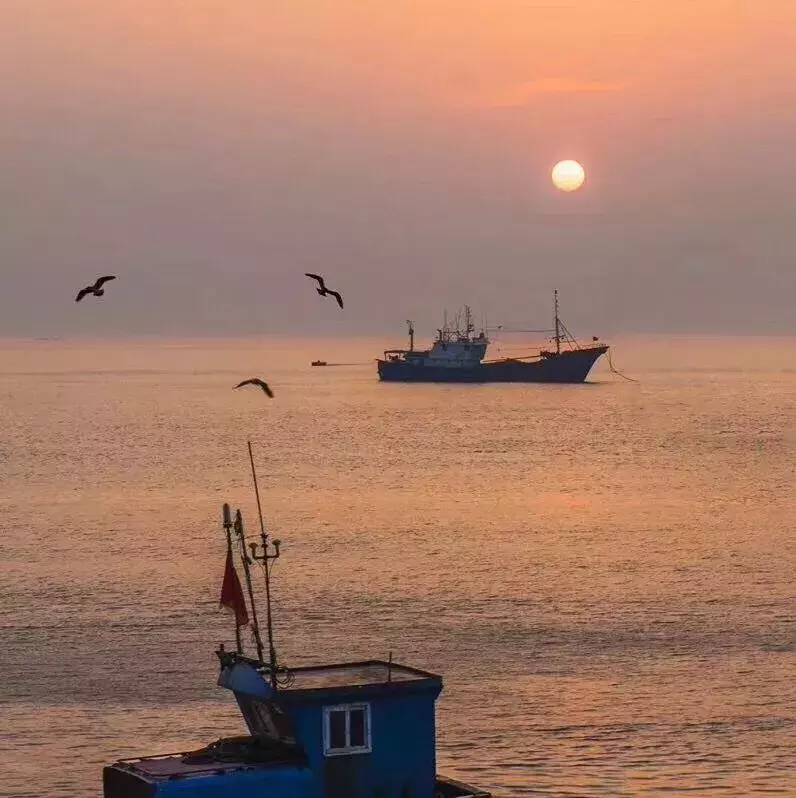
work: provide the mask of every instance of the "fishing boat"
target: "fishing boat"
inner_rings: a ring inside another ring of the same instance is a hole
[[[599,357],[610,349],[595,336],[588,345],[581,345],[568,331],[559,316],[558,292],[554,291],[554,328],[538,332],[550,332],[553,349],[541,349],[522,357],[485,360],[490,341],[484,328],[476,334],[469,306],[465,308],[453,324],[444,323],[431,347],[423,350],[415,350],[413,322],[407,321],[409,332],[409,349],[386,350],[382,359],[377,360],[378,376],[383,381],[416,382],[461,382],[480,383],[503,382],[538,383],[583,383]]]
[[[321,360],[316,360],[311,362],[311,366],[315,367],[319,367],[326,366],[329,364],[325,361]]]
[[[250,733],[218,739],[201,749],[123,759],[103,768],[104,798],[370,798],[491,798],[489,793],[436,773],[435,734],[435,702],[443,687],[440,675],[383,659],[287,668],[278,661],[274,641],[271,607],[270,564],[280,556],[280,540],[271,541],[260,516],[260,543],[247,543],[240,509],[233,516],[227,503],[221,512],[227,544],[227,556],[220,602],[234,613],[235,650],[227,650],[222,643],[216,652],[219,664],[218,685],[232,691]],[[267,650],[260,633],[252,579],[255,569],[262,571],[265,582]],[[243,652],[241,628],[250,626],[257,654]],[[242,563],[248,598],[246,602],[235,564],[236,554]]]

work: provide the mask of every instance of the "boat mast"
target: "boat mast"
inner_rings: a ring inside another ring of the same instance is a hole
[[[276,539],[272,542],[274,553],[269,555],[269,542],[264,523],[261,506],[257,479],[252,450],[251,442],[247,441],[260,523],[262,546],[262,553],[257,555],[257,544],[253,542],[250,545],[252,559],[262,561],[265,579],[266,593],[267,628],[269,648],[269,664],[271,687],[277,689],[277,670],[278,666],[273,633],[272,610],[270,588],[270,561],[276,560],[280,554],[280,541]]]
[[[554,315],[555,335],[556,353],[560,355],[560,344],[561,340],[559,312],[558,293],[557,288],[554,291]]]
[[[224,503],[222,508],[223,518],[223,526],[226,534],[227,542],[227,554],[229,561],[233,561],[232,546],[232,532],[233,524],[231,516],[231,509],[229,503]],[[236,645],[238,653],[243,654],[240,630],[236,617],[235,629],[236,641]],[[253,618],[257,618],[254,612],[254,605],[252,600]],[[254,622],[254,628],[256,628],[256,619]],[[250,593],[250,600],[253,598]]]
[[[251,561],[247,552],[246,547],[245,531],[240,510],[238,509],[235,514],[234,529],[240,544],[242,562],[244,570],[244,574],[252,612],[252,631],[255,643],[257,649],[258,659],[262,661],[263,653],[263,647],[259,629],[256,605],[253,590],[250,567]],[[239,647],[240,653],[243,653],[241,648]]]
[[[409,350],[414,352],[414,330],[413,321],[407,320],[406,322],[408,326],[409,340]]]

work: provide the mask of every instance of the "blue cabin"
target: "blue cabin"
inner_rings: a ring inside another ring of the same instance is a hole
[[[104,769],[104,798],[228,798],[461,798],[470,797],[488,798],[488,793],[436,774],[435,739],[435,702],[442,689],[442,677],[419,669],[380,660],[293,668],[276,674],[262,662],[219,649],[219,685],[232,690],[250,733],[246,736],[221,739],[199,751],[123,760]]]
[[[220,604],[235,611],[237,651],[226,651],[222,644],[217,651],[220,668],[218,684],[233,692],[250,734],[220,739],[199,750],[121,760],[103,769],[104,798],[490,798],[488,793],[436,774],[435,735],[435,702],[443,687],[440,675],[381,660],[291,668],[279,667],[272,635],[268,562],[279,557],[279,541],[269,542],[265,527],[261,526],[262,554],[253,543],[247,547],[240,510],[232,521],[229,505],[224,504],[222,517],[229,544]],[[233,564],[233,532],[239,543],[250,600],[254,609],[250,570],[253,561],[261,561],[266,584],[269,663],[263,661],[264,650],[254,610],[252,628],[259,656],[257,660],[242,654],[240,626],[248,624],[244,598]]]

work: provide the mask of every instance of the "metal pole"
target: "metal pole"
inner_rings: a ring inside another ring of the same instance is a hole
[[[279,557],[279,543],[275,541],[276,554],[268,555],[268,538],[265,528],[262,512],[257,478],[251,442],[247,441],[260,523],[263,549],[262,560],[265,578],[267,611],[267,629],[269,648],[269,659],[272,686],[275,690],[277,685],[276,680],[277,659],[274,641],[270,588],[270,573],[269,560]],[[252,543],[252,555],[254,558],[256,545]]]
[[[557,288],[554,292],[554,305],[555,327],[555,334],[556,350],[557,354],[560,354],[560,327],[559,314],[558,293]]]
[[[227,554],[229,562],[233,560],[232,551],[232,522],[231,518],[230,507],[228,503],[224,503],[222,508],[223,518],[223,526],[226,532],[227,544]],[[240,630],[236,616],[235,621],[235,631],[237,652],[243,653]]]
[[[267,605],[267,627],[269,646],[269,652],[272,687],[276,688],[276,678],[277,660],[274,642],[272,619],[270,593],[270,574],[269,559],[267,556],[263,561],[263,567],[265,574],[265,578]]]
[[[261,530],[261,535],[265,534],[264,524],[258,486],[253,456],[251,441],[249,440],[247,443],[252,471],[255,493]]]
[[[235,519],[235,529],[241,545],[241,554],[246,582],[252,611],[252,629],[257,649],[258,659],[263,661],[263,647],[260,635],[255,602],[250,571],[250,561],[248,553],[246,549],[245,534],[241,512],[237,509]]]

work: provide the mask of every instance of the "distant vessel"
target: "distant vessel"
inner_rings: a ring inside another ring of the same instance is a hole
[[[414,324],[409,320],[409,349],[385,350],[383,359],[377,360],[379,378],[384,381],[417,382],[473,382],[580,383],[584,382],[596,360],[610,349],[607,344],[600,343],[595,336],[589,345],[581,346],[569,333],[559,317],[558,292],[554,291],[554,327],[551,331],[554,350],[541,350],[528,356],[484,361],[489,343],[485,328],[476,335],[469,307],[465,307],[463,326],[457,321],[454,325],[444,323],[430,349],[414,350]]]
[[[104,798],[311,798],[362,798],[412,796],[419,798],[491,798],[489,793],[435,773],[435,702],[442,689],[441,676],[387,660],[371,660],[289,668],[277,664],[271,615],[269,564],[279,556],[279,540],[270,540],[261,522],[261,545],[246,543],[240,510],[233,523],[229,505],[223,505],[223,524],[227,537],[227,560],[220,602],[235,612],[236,651],[227,651],[222,644],[217,651],[220,668],[218,685],[232,690],[250,735],[222,738],[199,750],[121,760],[103,769]],[[267,620],[267,651],[260,636],[251,577],[258,561],[264,568]],[[243,654],[241,628],[250,624],[257,650],[256,659]],[[249,600],[248,608],[234,564],[233,544],[242,561]]]
[[[316,360],[311,362],[311,366],[315,367],[326,366],[329,364],[325,361],[320,360]]]

